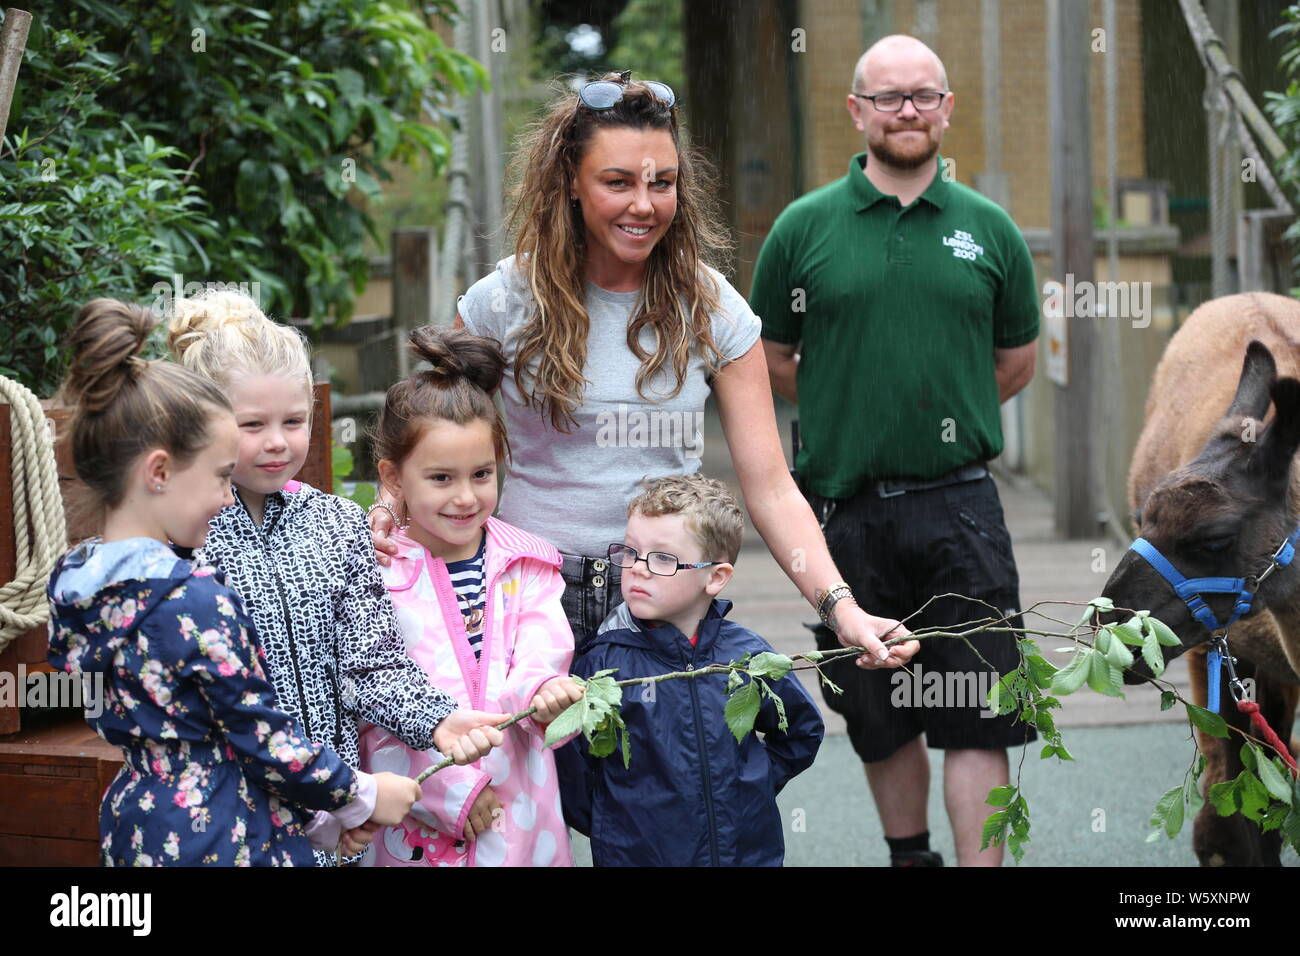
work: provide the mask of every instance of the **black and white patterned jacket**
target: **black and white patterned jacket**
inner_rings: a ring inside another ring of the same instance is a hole
[[[432,748],[434,727],[457,707],[456,700],[432,685],[421,666],[409,657],[377,565],[366,517],[357,504],[292,480],[283,491],[266,497],[262,526],[257,528],[241,500],[217,513],[199,555],[223,570],[253,619],[279,707],[302,722],[311,738],[331,746],[351,767],[359,767],[357,718],[384,727],[415,750]]]

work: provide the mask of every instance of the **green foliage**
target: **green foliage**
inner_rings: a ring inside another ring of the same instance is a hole
[[[586,680],[575,676],[574,680],[584,687],[584,696],[561,713],[547,728],[545,740],[547,746],[554,747],[565,738],[581,730],[588,742],[590,753],[597,757],[607,757],[617,749],[621,750],[625,768],[629,767],[631,751],[626,726],[621,716],[622,687],[610,676],[615,670],[602,670]]]
[[[1029,840],[1030,821],[1027,803],[1017,787],[998,787],[991,791],[987,802],[992,806],[1001,807],[987,818],[982,830],[981,850],[994,846],[1005,845],[1018,864],[1023,858],[1024,846]]]
[[[431,25],[455,10],[446,0],[304,0],[271,4],[180,2],[149,5],[69,0],[35,18],[9,123],[14,146],[0,157],[7,202],[0,214],[0,245],[7,265],[0,298],[7,335],[0,333],[0,365],[43,387],[59,378],[59,339],[77,305],[98,293],[145,301],[154,281],[179,273],[190,281],[257,282],[263,307],[273,314],[347,320],[368,273],[362,240],[374,224],[364,204],[379,199],[388,164],[424,159],[441,175],[450,153],[448,135],[427,120],[446,120],[449,96],[487,83],[482,66],[445,45]]]
[[[1266,91],[1264,107],[1272,122],[1273,127],[1288,149],[1276,171],[1278,182],[1294,203],[1300,200],[1300,4],[1293,4],[1282,12],[1284,23],[1273,31],[1271,38],[1283,38],[1283,51],[1279,65],[1287,80],[1287,88],[1281,93]],[[1292,240],[1300,238],[1300,220],[1291,223],[1285,233],[1285,238]],[[1293,266],[1300,266],[1300,255],[1292,260]],[[1293,295],[1300,295],[1300,289],[1291,289]]]
[[[680,99],[685,96],[685,65],[682,14],[682,0],[629,0],[614,22],[614,30],[617,40],[606,59],[612,69],[632,69],[636,79],[657,80],[670,86]]]
[[[354,457],[351,451],[343,445],[333,444],[331,455],[331,469],[335,494],[353,501],[364,509],[368,509],[376,500],[377,490],[375,485],[365,482],[356,482],[350,494],[344,491],[344,481],[354,471]]]
[[[139,119],[119,116],[104,105],[105,93],[119,83],[126,69],[87,38],[73,31],[45,27],[38,16],[33,22],[0,160],[3,200],[0,211],[0,374],[19,380],[40,395],[51,395],[62,375],[64,341],[80,305],[100,295],[130,298],[171,273],[177,257],[189,257],[205,265],[203,251],[217,236],[213,222],[203,214],[202,193],[181,174],[179,151],[147,133]]]

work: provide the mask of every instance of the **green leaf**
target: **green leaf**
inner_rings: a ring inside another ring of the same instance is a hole
[[[1166,646],[1179,646],[1182,642],[1170,628],[1157,618],[1147,616],[1144,620],[1144,626],[1154,632],[1159,643]]]
[[[982,835],[981,850],[998,845],[1002,842],[1003,833],[1006,826],[1007,810],[1003,809],[993,812],[986,820],[982,829]]]
[[[1287,813],[1281,826],[1282,832],[1285,839],[1292,847],[1293,849],[1300,845],[1300,815],[1293,806]]]
[[[752,680],[728,698],[724,711],[724,717],[729,728],[739,744],[752,729],[759,710],[760,702],[758,685]]]
[[[774,680],[779,680],[788,674],[793,663],[790,657],[773,652],[761,652],[753,657],[746,667],[746,671],[750,676],[768,678]]]
[[[1257,756],[1262,756],[1262,754],[1254,744],[1247,742],[1240,748],[1240,758],[1245,768],[1255,772],[1258,765]]]
[[[1184,817],[1184,807],[1183,790],[1181,786],[1166,791],[1159,799],[1150,819],[1151,825],[1159,828],[1163,828],[1167,836],[1172,839],[1181,829]]]
[[[1031,680],[1037,687],[1045,689],[1051,687],[1056,674],[1059,673],[1058,669],[1044,658],[1038,655],[1026,656],[1025,661]]]
[[[1259,779],[1270,795],[1288,806],[1292,804],[1292,797],[1291,786],[1274,764],[1266,755],[1259,753],[1257,763],[1257,771]]]
[[[1122,669],[1130,667],[1134,661],[1133,655],[1124,642],[1122,638],[1113,641],[1106,653],[1106,658],[1112,666]]]
[[[1148,630],[1141,648],[1143,658],[1154,676],[1159,678],[1165,669],[1165,664],[1158,640],[1154,632]],[[1162,702],[1162,710],[1167,708]]]
[[[1243,770],[1239,776],[1240,813],[1249,819],[1256,822],[1262,819],[1272,802],[1270,793],[1257,776],[1249,771]]]
[[[1093,653],[1090,649],[1080,646],[1075,652],[1073,659],[1063,668],[1057,671],[1051,682],[1051,690],[1053,694],[1066,695],[1073,693],[1079,689],[1089,675]]]
[[[1220,816],[1229,816],[1237,812],[1240,805],[1238,797],[1240,788],[1236,780],[1215,783],[1209,789],[1209,800]]]
[[[584,698],[574,702],[551,721],[546,727],[545,742],[546,747],[555,747],[561,741],[582,729],[584,714],[588,706]]]
[[[1016,792],[1016,788],[1009,786],[1001,786],[992,789],[989,794],[986,803],[991,806],[998,807],[1006,807],[1012,800]]]
[[[1123,697],[1122,692],[1117,685],[1123,682],[1118,670],[1109,663],[1103,655],[1094,652],[1091,657],[1090,666],[1087,681],[1089,686],[1095,691],[1107,696]]]
[[[777,725],[779,730],[785,732],[788,728],[788,723],[783,699],[773,691],[767,682],[761,678],[753,678],[759,686],[761,693],[774,702],[778,717]]]
[[[1125,623],[1113,626],[1114,632],[1121,642],[1129,645],[1140,646],[1144,643],[1143,630],[1134,617]]]
[[[1094,639],[1093,646],[1095,651],[1103,656],[1107,654],[1114,639],[1113,629],[1113,625],[1107,625],[1097,631]]]
[[[801,655],[807,661],[816,663],[823,659],[824,655],[821,651],[814,650],[806,652]]]
[[[1292,812],[1288,806],[1284,804],[1280,804],[1271,808],[1260,822],[1260,827],[1262,832],[1268,832],[1277,829],[1282,826],[1286,817]]]
[[[1188,714],[1192,723],[1198,728],[1214,737],[1225,738],[1229,735],[1226,723],[1222,717],[1212,712],[1193,704],[1185,704]]]
[[[1177,695],[1171,691],[1163,691],[1161,695],[1161,710],[1164,711],[1173,707],[1177,702]]]

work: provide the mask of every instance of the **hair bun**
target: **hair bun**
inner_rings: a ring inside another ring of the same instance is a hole
[[[431,384],[445,388],[465,379],[490,395],[500,386],[507,362],[495,340],[471,333],[463,329],[439,330],[431,325],[412,330],[409,336],[409,348],[417,359],[427,362],[431,368],[416,373]]]
[[[144,307],[109,298],[99,298],[88,303],[80,310],[69,340],[73,356],[63,390],[64,401],[76,406],[80,413],[93,414],[107,407],[120,390],[136,380],[148,364],[140,354],[156,321],[152,313]]]
[[[219,289],[206,291],[192,298],[178,298],[173,305],[173,313],[168,325],[167,347],[177,361],[184,362],[186,351],[202,342],[209,334],[227,326],[238,326],[248,322],[267,321],[266,316],[253,298],[237,291]]]

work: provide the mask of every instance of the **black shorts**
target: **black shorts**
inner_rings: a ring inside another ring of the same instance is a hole
[[[854,498],[831,500],[809,496],[816,513],[829,502],[835,505],[824,530],[831,555],[860,606],[873,615],[901,619],[917,610],[933,595],[952,593],[982,599],[1001,611],[1019,610],[1019,580],[996,487],[990,476],[978,480],[882,498],[873,484]],[[822,686],[827,706],[845,717],[853,747],[864,763],[884,760],[923,731],[930,747],[940,749],[1002,749],[1036,739],[1035,730],[1012,715],[997,716],[987,707],[986,692],[993,682],[1019,664],[1014,634],[983,633],[970,638],[975,651],[960,639],[938,638],[923,640],[908,669],[861,670],[849,658],[830,662],[824,670],[844,690],[841,696]],[[990,616],[993,612],[978,603],[949,598],[932,602],[924,613],[907,622],[909,628],[949,626]],[[824,650],[842,646],[829,628],[817,628],[817,645]]]

